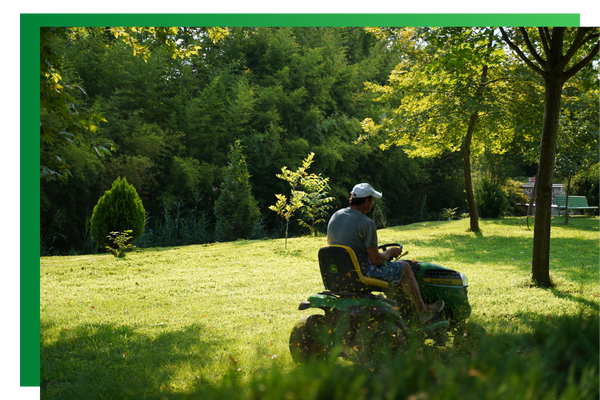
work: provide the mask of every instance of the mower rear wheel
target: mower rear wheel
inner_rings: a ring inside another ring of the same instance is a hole
[[[399,350],[404,347],[406,339],[402,331],[397,324],[394,317],[382,315],[369,322],[367,329],[361,330],[358,334],[356,342],[358,346],[354,347],[357,350],[354,361],[360,365],[367,367],[368,365],[375,364],[386,360],[386,358],[391,357]]]
[[[289,345],[292,358],[297,364],[306,364],[311,358],[322,359],[326,358],[329,354],[328,343],[328,328],[325,322],[325,317],[322,315],[310,315],[301,319],[296,323],[291,332]]]

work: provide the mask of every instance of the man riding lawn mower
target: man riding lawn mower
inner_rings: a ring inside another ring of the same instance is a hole
[[[445,344],[449,339],[449,332],[455,332],[454,346],[469,335],[479,335],[482,328],[477,326],[467,326],[465,322],[471,311],[467,296],[467,277],[462,273],[429,263],[390,260],[404,255],[400,244],[396,243],[377,246],[377,234],[374,222],[365,215],[373,206],[374,198],[381,198],[382,194],[376,191],[368,184],[355,185],[351,194],[350,207],[338,211],[331,217],[328,227],[328,246],[319,249],[319,263],[325,291],[312,295],[299,305],[299,309],[320,308],[325,314],[316,314],[303,318],[294,326],[290,338],[290,349],[292,357],[297,363],[303,363],[312,357],[322,358],[329,356],[336,348],[340,356],[370,357],[377,353],[392,353],[402,347],[411,339],[433,339],[437,345]],[[371,293],[377,291],[386,293],[389,298]]]

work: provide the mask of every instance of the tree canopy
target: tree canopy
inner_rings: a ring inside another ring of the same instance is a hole
[[[514,78],[514,66],[509,62],[494,28],[404,28],[395,30],[391,36],[389,30],[381,33],[386,39],[393,38],[394,44],[403,50],[402,60],[392,72],[386,85],[368,84],[368,88],[379,96],[377,100],[389,104],[386,113],[380,116],[378,123],[369,117],[363,121],[364,137],[383,133],[382,148],[400,145],[410,157],[437,157],[446,152],[462,151],[465,188],[471,222],[470,229],[477,232],[479,218],[474,199],[471,171],[472,150],[476,156],[485,150],[498,154],[503,154],[515,135],[514,117],[506,111],[520,92],[518,83]]]
[[[48,28],[41,52],[41,205],[42,251],[84,252],[89,239],[89,218],[100,196],[120,175],[136,188],[147,212],[148,234],[166,231],[167,227],[188,226],[192,219],[203,226],[188,230],[203,234],[185,239],[185,244],[214,240],[215,203],[222,193],[232,144],[240,142],[249,174],[248,182],[261,214],[257,237],[282,237],[285,228],[270,207],[276,193],[287,193],[288,187],[276,176],[284,165],[293,171],[300,167],[307,154],[314,153],[313,174],[329,177],[332,211],[347,204],[350,189],[358,182],[368,182],[386,194],[376,206],[388,226],[438,218],[443,209],[458,208],[458,214],[471,211],[465,191],[467,177],[473,174],[475,187],[482,172],[499,170],[485,154],[500,154],[510,161],[510,178],[529,176],[537,158],[530,150],[540,138],[543,85],[533,72],[502,51],[497,35],[490,40],[491,29],[471,30],[453,29],[389,30],[384,36],[369,28],[266,28],[262,27],[206,28],[109,28]],[[390,128],[387,139],[366,129],[367,121]],[[472,115],[477,115],[471,146],[464,146]],[[582,75],[581,85],[572,87],[572,99],[578,98],[590,75]],[[294,221],[289,225],[294,234],[306,234],[312,230]],[[464,148],[473,148],[469,164],[464,163]],[[590,105],[598,93],[588,89]],[[313,228],[324,230],[325,222],[317,222]],[[575,117],[578,101],[572,103]]]

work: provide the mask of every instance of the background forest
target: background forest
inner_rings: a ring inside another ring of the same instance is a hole
[[[60,67],[60,82],[87,133],[86,140],[49,140],[43,133],[69,131],[61,110],[42,106],[41,203],[41,254],[95,253],[99,247],[91,240],[89,222],[95,204],[118,177],[125,177],[137,190],[147,214],[145,234],[136,244],[143,247],[214,242],[215,204],[220,195],[233,146],[239,143],[248,169],[250,188],[262,215],[250,238],[283,237],[286,223],[269,209],[279,193],[289,194],[290,186],[276,176],[284,166],[295,171],[311,151],[316,153],[309,172],[329,178],[332,212],[347,205],[349,191],[358,182],[368,182],[385,194],[375,209],[377,224],[391,226],[445,218],[453,208],[456,216],[467,212],[461,138],[446,136],[462,103],[469,105],[468,91],[480,77],[454,73],[464,64],[478,66],[473,55],[484,47],[490,50],[488,81],[495,83],[486,87],[485,102],[472,150],[471,169],[481,218],[524,213],[517,204],[527,202],[520,193],[518,182],[535,175],[543,114],[544,89],[542,80],[503,50],[500,39],[459,29],[401,29],[384,31],[361,28],[244,28],[215,31],[204,28],[179,28],[165,36],[147,31],[132,32],[124,39],[112,28],[65,29],[42,28],[42,66],[47,58]],[[557,183],[571,176],[571,195],[587,195],[590,205],[598,205],[598,63],[594,61],[564,87],[557,159],[572,161],[580,157],[571,169],[557,161]],[[441,97],[452,100],[413,110],[409,123],[427,127],[422,146],[384,139],[369,126],[384,124],[398,107],[417,104],[423,96],[408,96],[402,88],[418,93],[439,83],[429,79],[420,54],[446,55],[457,63],[434,75],[449,78]],[[291,218],[290,235],[302,235],[310,232]],[[410,87],[396,79],[401,73],[411,77]],[[430,127],[438,123],[447,128],[441,133]],[[566,139],[576,137],[575,145]]]

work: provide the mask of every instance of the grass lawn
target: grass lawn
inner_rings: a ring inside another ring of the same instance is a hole
[[[283,240],[242,241],[205,245],[137,250],[121,260],[108,254],[98,255],[41,258],[40,306],[41,394],[43,399],[93,398],[112,398],[131,395],[145,396],[166,393],[190,393],[205,383],[215,384],[234,370],[243,382],[276,371],[285,373],[296,369],[288,351],[288,339],[292,326],[305,313],[321,313],[317,310],[297,311],[298,304],[311,294],[323,290],[317,259],[317,249],[327,243],[325,237],[288,239],[288,251],[284,250]],[[527,335],[541,325],[550,325],[561,316],[597,315],[599,311],[599,218],[570,218],[568,227],[559,218],[553,219],[550,274],[556,285],[548,289],[532,287],[530,278],[533,232],[518,217],[498,220],[481,220],[481,233],[468,232],[468,221],[428,222],[380,230],[378,243],[401,242],[410,253],[407,257],[436,263],[465,273],[469,280],[469,296],[473,309],[470,320],[483,326],[489,335]]]

